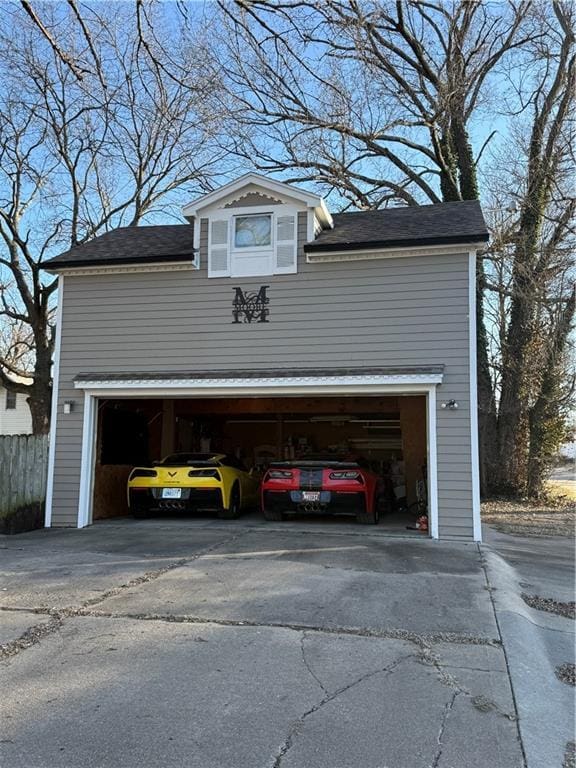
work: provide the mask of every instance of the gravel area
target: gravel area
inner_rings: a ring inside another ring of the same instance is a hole
[[[568,602],[560,602],[550,598],[544,598],[537,595],[532,595],[522,594],[522,598],[526,604],[535,609],[551,613],[568,618],[576,619],[576,604],[574,601]]]
[[[574,537],[576,529],[576,504],[574,500],[563,497],[555,497],[545,501],[496,499],[488,500],[482,503],[482,521],[486,524],[503,533],[514,534],[525,536],[557,536]]]
[[[20,637],[10,642],[0,645],[0,661],[16,655],[21,651],[39,643],[45,636],[51,634],[59,629],[62,625],[62,619],[58,616],[54,616],[47,622],[29,627]]]
[[[555,668],[556,675],[560,681],[573,686],[576,686],[576,665],[573,663],[565,663]]]

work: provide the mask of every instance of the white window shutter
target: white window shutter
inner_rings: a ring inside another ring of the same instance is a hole
[[[229,236],[228,232],[229,228],[228,220],[212,220],[210,223],[210,232],[208,252],[208,277],[222,277],[229,276],[230,272]]]
[[[297,271],[297,250],[296,219],[296,215],[281,215],[277,217],[276,228],[275,274],[294,273]]]

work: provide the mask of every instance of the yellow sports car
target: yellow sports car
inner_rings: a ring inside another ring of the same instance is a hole
[[[129,507],[135,517],[145,517],[153,513],[176,511],[215,510],[220,518],[228,519],[237,518],[242,510],[258,504],[259,479],[248,472],[240,460],[233,456],[214,453],[175,453],[149,467],[135,467],[129,475],[127,490]]]

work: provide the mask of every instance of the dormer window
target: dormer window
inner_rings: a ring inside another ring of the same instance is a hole
[[[262,277],[296,273],[298,268],[298,249],[303,254],[303,245],[314,238],[319,230],[333,227],[333,222],[322,198],[309,192],[251,172],[238,179],[204,196],[183,208],[184,216],[194,223],[194,247],[200,254],[202,264],[206,257],[208,277]]]
[[[297,230],[298,210],[291,206],[278,204],[275,211],[241,212],[237,209],[228,210],[225,218],[221,209],[209,217],[208,277],[251,277],[295,273],[297,269]]]
[[[236,216],[234,220],[234,246],[236,249],[249,248],[256,248],[271,247],[272,243],[272,214],[252,214],[246,215]]]

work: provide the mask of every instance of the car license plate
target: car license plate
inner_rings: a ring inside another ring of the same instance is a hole
[[[314,491],[313,492],[309,491],[305,491],[302,493],[303,501],[319,501],[320,499],[320,492]]]
[[[162,498],[167,499],[181,499],[181,488],[162,488]]]

